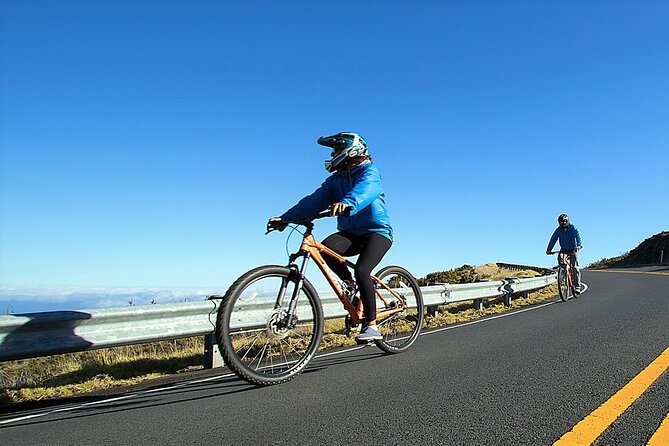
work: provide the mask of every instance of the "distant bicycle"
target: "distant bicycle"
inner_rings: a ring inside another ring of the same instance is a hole
[[[561,300],[566,302],[570,298],[578,297],[580,290],[576,290],[574,283],[574,278],[575,272],[569,261],[569,255],[573,254],[574,251],[561,250],[559,251],[553,251],[549,254],[558,254],[558,264],[557,268],[558,272],[557,279],[559,293]]]
[[[362,301],[342,287],[326,265],[323,256],[329,256],[354,269],[354,264],[318,242],[311,234],[315,224],[311,221],[285,222],[293,226],[294,232],[300,226],[306,227],[300,248],[296,253],[290,254],[288,266],[272,265],[260,266],[245,273],[230,286],[219,306],[215,331],[218,345],[225,363],[237,376],[251,383],[262,385],[271,385],[285,382],[300,374],[316,354],[323,336],[325,320],[321,301],[316,290],[305,274],[310,259],[314,261],[348,313],[345,320],[347,331],[357,328],[364,320]],[[413,275],[400,266],[387,266],[371,276],[375,286],[378,326],[384,339],[373,342],[386,353],[398,353],[407,350],[419,336],[424,316],[424,305],[420,288]],[[326,211],[313,219],[331,216]],[[268,229],[268,234],[277,228]],[[301,258],[301,265],[295,262]]]

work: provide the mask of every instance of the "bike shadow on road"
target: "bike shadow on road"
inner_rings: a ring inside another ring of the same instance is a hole
[[[0,408],[0,422],[6,421],[5,425],[0,425],[0,431],[14,427],[36,425],[76,418],[99,416],[118,412],[145,409],[224,397],[243,392],[254,391],[262,391],[265,387],[248,383],[233,375],[226,369],[219,369],[215,371],[209,371],[208,376],[184,382],[154,385],[128,391],[127,388],[112,389],[104,394],[87,395],[36,402],[21,403],[14,406]],[[302,374],[308,375],[318,373],[331,367],[356,362],[373,360],[388,355],[379,351],[372,354],[365,348],[351,348],[334,351],[329,351],[325,355],[317,356]],[[17,422],[8,422],[16,417]]]
[[[329,367],[339,365],[350,363],[357,363],[376,359],[382,357],[388,356],[388,354],[381,351],[377,350],[370,354],[368,347],[375,347],[372,345],[360,347],[349,347],[328,351],[317,356],[314,359],[303,373],[306,374],[316,372]]]
[[[0,430],[9,428],[13,426],[23,426],[46,423],[61,420],[107,414],[122,411],[147,408],[182,403],[210,398],[215,398],[256,389],[258,387],[249,384],[228,373],[224,375],[211,377],[205,380],[198,380],[165,385],[165,384],[150,386],[140,390],[129,391],[126,389],[103,395],[99,394],[57,399],[39,402],[20,403],[14,406],[5,407],[0,410],[0,422],[16,418],[26,418],[26,420],[0,425]]]

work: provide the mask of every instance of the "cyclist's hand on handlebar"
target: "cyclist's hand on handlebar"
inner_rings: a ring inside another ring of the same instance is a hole
[[[268,233],[274,230],[282,231],[286,228],[288,224],[280,217],[273,217],[268,220],[267,227],[267,233]]]
[[[344,215],[349,213],[352,207],[351,206],[344,203],[339,202],[330,206],[330,215],[333,216]]]

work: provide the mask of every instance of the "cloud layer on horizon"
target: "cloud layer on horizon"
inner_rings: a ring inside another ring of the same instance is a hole
[[[210,294],[220,293],[220,290],[201,288],[162,288],[140,287],[23,287],[1,286],[0,291],[0,313],[19,313],[37,311],[52,311],[57,309],[68,310],[78,310],[116,307],[134,305],[164,304],[205,300]]]

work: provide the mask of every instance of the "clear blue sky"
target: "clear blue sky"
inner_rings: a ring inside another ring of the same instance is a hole
[[[583,236],[582,264],[620,254],[669,226],[669,3],[665,1],[319,1],[116,1],[110,2],[6,0],[0,3],[0,137],[1,149],[0,304],[18,312],[66,305],[67,289],[128,290],[189,288],[224,291],[237,276],[260,263],[286,263],[286,234],[264,235],[266,221],[312,191],[328,176],[322,165],[329,152],[315,143],[316,137],[345,130],[362,133],[382,174],[396,241],[383,263],[403,263],[418,277],[434,271],[498,261],[549,266],[555,259],[543,254],[559,213],[567,211]],[[322,238],[334,230],[334,220],[320,222],[316,234]]]

